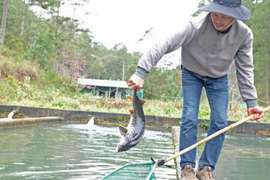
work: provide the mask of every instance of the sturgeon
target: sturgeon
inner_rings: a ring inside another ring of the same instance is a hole
[[[146,102],[142,100],[137,96],[136,89],[133,92],[132,105],[133,103],[133,110],[130,110],[130,114],[131,114],[129,123],[127,128],[120,125],[119,128],[121,136],[121,139],[116,148],[116,152],[121,152],[126,151],[135,146],[139,143],[142,138],[144,134],[145,128],[145,117],[142,105]]]

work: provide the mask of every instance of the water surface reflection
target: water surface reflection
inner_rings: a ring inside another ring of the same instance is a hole
[[[4,130],[0,130],[0,178],[9,180],[26,179],[49,179],[82,180],[86,179],[97,180],[114,170],[126,164],[149,161],[151,157],[158,159],[170,157],[173,153],[173,149],[170,132],[165,132],[146,130],[144,137],[140,143],[125,154],[124,153],[116,154],[115,149],[116,145],[120,139],[120,135],[117,127],[107,127],[88,124],[89,125],[58,125],[31,127],[25,128]],[[232,136],[227,136],[215,175],[217,180],[244,180],[249,179],[260,180],[264,180],[268,179],[267,173],[270,172],[270,142],[268,138],[263,138]],[[158,179],[176,179],[175,174],[175,170],[164,166],[156,169],[155,174]],[[205,134],[201,134],[199,138],[203,139]],[[200,147],[197,153],[201,153],[202,147]]]

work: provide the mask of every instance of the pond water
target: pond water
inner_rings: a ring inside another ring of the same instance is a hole
[[[85,125],[52,125],[3,130],[0,131],[0,180],[31,179],[41,179],[90,180],[98,180],[118,168],[130,163],[147,162],[152,157],[158,159],[170,157],[173,153],[172,139],[170,132],[153,131],[147,129],[143,138],[139,145],[131,149],[126,153],[116,153],[115,149],[120,137],[120,135],[117,127],[112,127],[98,126],[91,124]],[[233,136],[227,135],[224,146],[218,165],[214,174],[217,180],[266,180],[270,171],[270,138],[249,137]],[[175,173],[175,169],[163,166],[156,169],[155,172],[157,179],[176,179]],[[205,134],[200,134],[199,139],[205,138]],[[197,153],[201,153],[202,147],[200,147]]]

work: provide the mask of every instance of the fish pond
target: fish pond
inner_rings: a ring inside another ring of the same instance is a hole
[[[0,131],[0,180],[34,179],[73,180],[98,180],[118,168],[130,163],[149,162],[150,158],[159,159],[170,157],[173,153],[172,137],[170,132],[146,130],[144,136],[139,145],[133,148],[126,153],[116,153],[115,148],[120,139],[120,134],[117,127],[96,126],[90,123],[83,125],[56,125],[29,127],[3,130]],[[260,137],[252,137],[227,135],[222,153],[214,175],[217,180],[264,180],[269,179],[270,165],[270,138]],[[156,179],[176,179],[175,169],[162,166],[155,170]],[[207,134],[203,133],[199,135],[199,140],[203,139]],[[198,147],[198,154],[200,154],[203,147]]]

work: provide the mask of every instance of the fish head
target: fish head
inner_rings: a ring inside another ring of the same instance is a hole
[[[116,148],[116,150],[119,154],[119,152],[123,152],[126,151],[132,147],[131,144],[131,143],[127,136],[122,136],[122,137]]]

